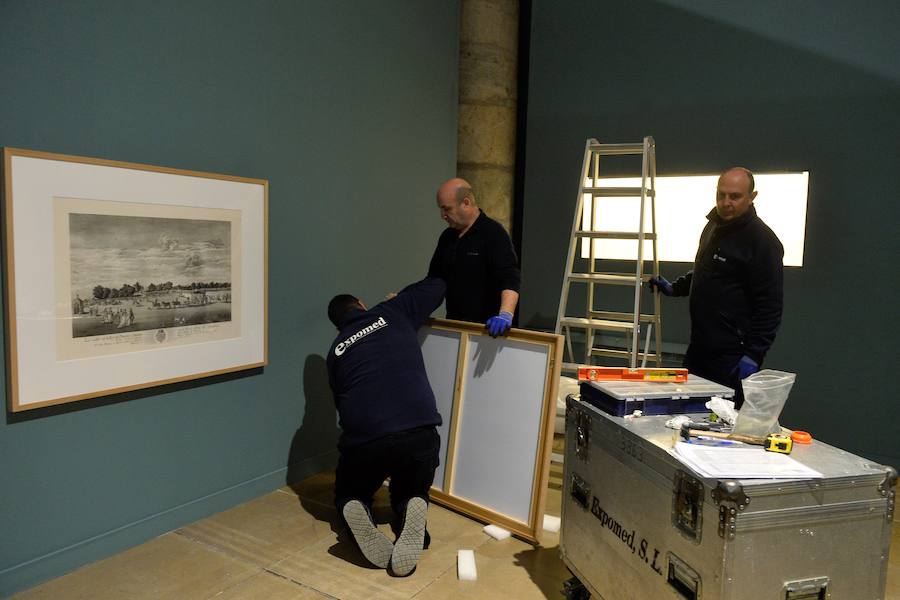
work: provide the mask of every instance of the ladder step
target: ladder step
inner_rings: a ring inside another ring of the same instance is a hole
[[[587,231],[579,229],[575,231],[575,235],[582,238],[603,239],[616,239],[637,240],[640,235],[636,232],[620,232],[598,231]],[[645,232],[644,237],[645,240],[652,240],[656,239],[655,233]]]
[[[597,366],[599,365],[593,365],[580,363],[564,362],[561,365],[561,372],[578,373],[579,369],[584,368],[588,368]],[[625,351],[617,351],[622,352],[622,356],[616,356],[613,358],[620,358],[629,359],[630,357],[629,353]],[[652,354],[648,355],[648,359],[656,359],[655,355]],[[643,356],[640,352],[637,359],[642,360]]]
[[[631,353],[629,351],[616,349],[595,347],[591,349],[591,356],[594,356],[610,358],[619,358],[626,359],[630,358]],[[654,359],[657,357],[656,353],[651,352],[646,354],[647,359]],[[641,360],[645,357],[645,352],[639,351],[637,355],[638,360]]]
[[[642,187],[582,187],[582,193],[590,193],[594,197],[642,197]],[[646,189],[646,197],[654,197],[656,192],[652,189]]]
[[[568,316],[559,320],[560,326],[565,326],[588,329],[592,329],[612,331],[632,331],[634,327],[632,322],[610,320]]]
[[[590,317],[603,320],[624,321],[632,322],[634,317],[633,313],[606,311],[590,311]],[[660,316],[653,314],[642,314],[640,316],[640,322],[645,323],[651,323],[658,324],[660,321]]]
[[[607,144],[599,143],[590,145],[590,151],[600,155],[618,155],[643,154],[645,144],[641,143],[617,143]]]
[[[629,274],[574,273],[571,273],[566,276],[570,281],[586,281],[596,283],[615,285],[634,285],[637,280],[634,274]]]

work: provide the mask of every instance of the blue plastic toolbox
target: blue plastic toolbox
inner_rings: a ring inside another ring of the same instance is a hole
[[[735,390],[691,374],[684,383],[664,382],[622,381],[585,381],[580,383],[580,399],[611,415],[620,417],[631,414],[637,409],[645,415],[655,415],[711,412],[704,406],[714,395],[727,399],[733,398]]]

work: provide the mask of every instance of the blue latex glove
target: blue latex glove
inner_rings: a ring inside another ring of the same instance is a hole
[[[743,356],[737,364],[732,372],[734,374],[738,374],[740,381],[759,371],[759,365],[754,360],[747,356]]]
[[[513,315],[510,313],[502,310],[498,315],[490,318],[486,323],[487,330],[492,337],[496,337],[501,334],[506,332],[511,328]]]
[[[650,278],[648,281],[651,291],[657,291],[667,296],[672,296],[674,292],[672,284],[662,276]]]

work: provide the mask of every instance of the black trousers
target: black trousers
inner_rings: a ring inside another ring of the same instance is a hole
[[[734,400],[736,409],[740,408],[744,400],[741,382],[737,365],[744,354],[738,353],[727,354],[712,352],[690,345],[685,355],[683,365],[691,373],[731,388],[735,391]]]
[[[403,517],[407,500],[417,495],[429,501],[429,490],[434,480],[435,470],[439,463],[440,438],[435,426],[430,426],[391,434],[358,446],[341,450],[336,472],[335,491],[335,504],[340,515],[345,503],[355,498],[370,507],[374,495],[386,479],[390,477],[389,492],[392,509],[399,519]]]

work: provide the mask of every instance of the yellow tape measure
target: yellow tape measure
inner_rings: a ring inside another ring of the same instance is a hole
[[[764,444],[764,449],[768,451],[781,453],[790,454],[792,450],[793,441],[789,436],[781,434],[771,434],[766,437]]]

